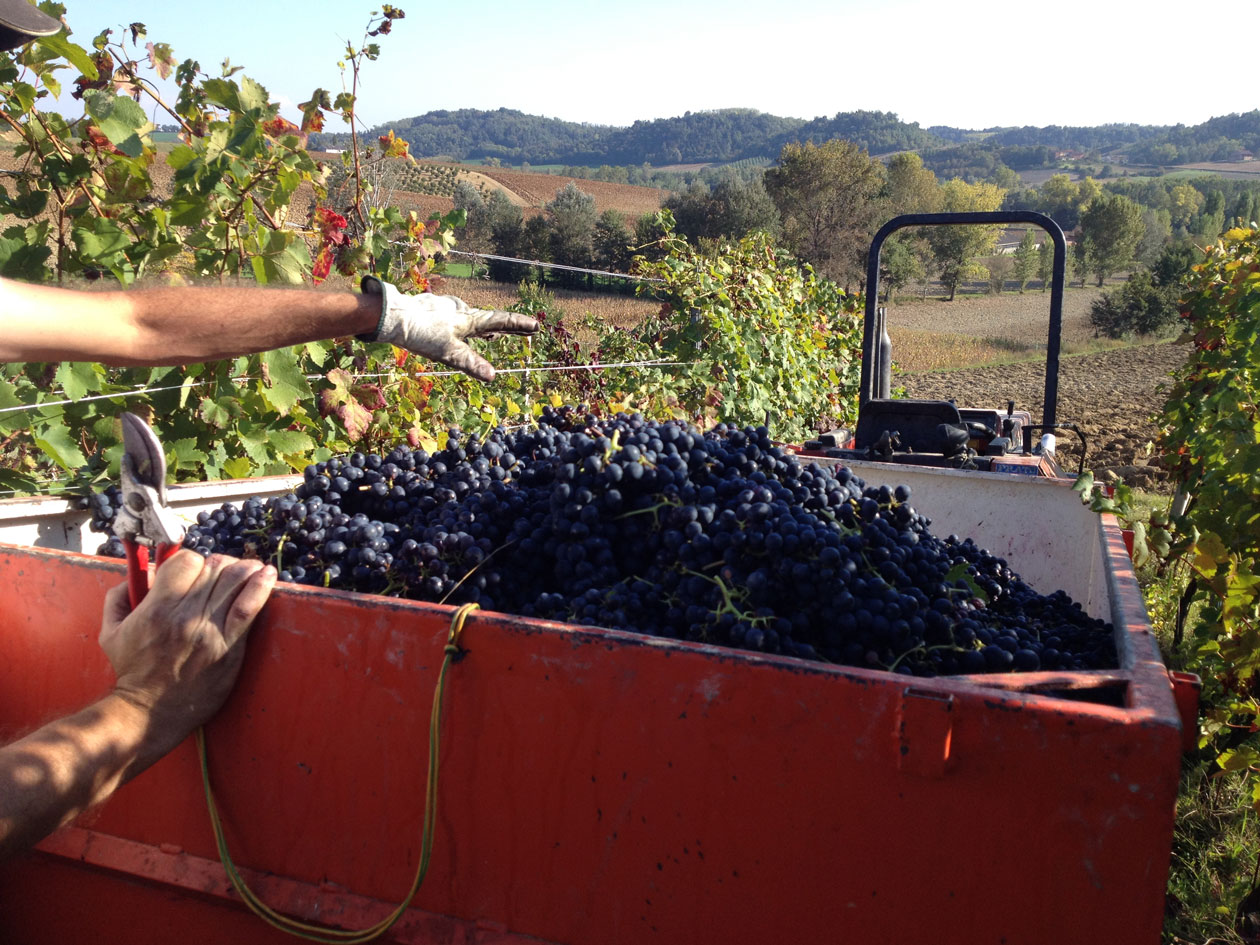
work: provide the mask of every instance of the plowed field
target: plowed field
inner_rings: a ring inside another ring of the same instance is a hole
[[[667,194],[664,190],[647,187],[619,184],[553,175],[526,173],[495,168],[480,168],[479,172],[520,196],[528,206],[542,207],[570,182],[574,183],[584,192],[594,196],[597,211],[601,213],[608,209],[614,209],[633,218],[659,209]]]
[[[1003,409],[1010,398],[1039,419],[1043,412],[1045,381],[1044,347],[1048,323],[1048,299],[1037,292],[1019,296],[983,297],[896,307],[889,310],[890,335],[898,370],[892,383],[904,387],[907,396],[928,399],[956,399],[959,405]],[[1152,417],[1163,405],[1171,373],[1184,362],[1189,350],[1185,344],[1163,343],[1073,354],[1093,340],[1088,321],[1088,305],[1094,290],[1070,290],[1065,299],[1056,419],[1061,424],[1076,424],[1084,435],[1085,465],[1104,481],[1117,479],[1141,488],[1165,491],[1171,487],[1157,448],[1158,427]],[[1065,468],[1074,473],[1081,461],[1082,441],[1066,429],[1058,435],[1059,457]],[[987,361],[1003,362],[976,367],[957,367]]]

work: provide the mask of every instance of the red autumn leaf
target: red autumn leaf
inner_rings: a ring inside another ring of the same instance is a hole
[[[103,132],[96,125],[91,125],[87,127],[86,135],[88,143],[93,147],[99,150],[106,150],[112,153],[118,153],[113,144]]]
[[[396,137],[394,132],[391,130],[385,135],[379,136],[378,141],[381,149],[385,156],[392,157],[404,157],[408,156],[408,150],[409,146],[408,142],[403,139]]]
[[[322,131],[324,123],[324,116],[322,111],[317,108],[313,108],[309,110],[304,110],[301,128],[301,133],[317,133]]]
[[[318,207],[315,212],[313,220],[315,227],[320,230],[321,238],[325,244],[341,245],[346,242],[346,236],[344,232],[348,225],[348,221],[344,216],[324,207]]]
[[[384,396],[382,386],[374,384],[365,384],[354,387],[354,395],[358,402],[362,404],[367,410],[379,410],[387,407],[387,402]]]
[[[172,51],[169,45],[164,43],[156,44],[150,41],[145,47],[149,55],[150,65],[162,79],[168,79],[177,65]]]
[[[287,135],[296,135],[300,134],[300,130],[297,125],[280,116],[277,116],[263,123],[262,128],[267,135],[278,138]]]
[[[412,267],[408,272],[408,277],[411,284],[415,287],[416,291],[422,293],[430,290],[430,283],[429,279],[425,273],[417,267]]]
[[[334,254],[331,245],[325,243],[321,247],[313,263],[312,272],[313,282],[317,285],[327,278],[331,270]]]
[[[346,404],[338,406],[334,411],[345,427],[347,434],[352,441],[357,441],[363,438],[371,424],[371,413],[356,401],[352,400]]]

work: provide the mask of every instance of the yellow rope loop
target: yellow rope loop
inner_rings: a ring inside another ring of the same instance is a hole
[[[461,652],[458,645],[460,637],[463,631],[465,622],[469,614],[480,608],[478,603],[466,603],[457,610],[453,617],[448,636],[448,640],[444,652],[449,656],[458,656]]]
[[[411,889],[395,910],[379,922],[363,930],[341,930],[305,923],[279,913],[263,903],[244,881],[229,853],[223,827],[211,787],[204,729],[199,727],[195,734],[207,806],[221,862],[234,888],[249,908],[269,925],[297,938],[329,945],[363,945],[383,935],[405,914],[423,882],[430,862],[437,812],[437,793],[442,702],[447,668],[463,653],[458,644],[468,615],[479,608],[475,602],[460,606],[453,616],[435,689],[430,724],[429,758],[422,826],[420,859]]]

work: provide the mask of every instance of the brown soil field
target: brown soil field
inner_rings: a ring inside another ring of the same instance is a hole
[[[1088,303],[1098,290],[1071,290],[1066,295],[1057,398],[1057,423],[1078,426],[1085,440],[1065,428],[1058,435],[1059,458],[1065,469],[1074,473],[1082,462],[1103,481],[1123,481],[1136,487],[1164,492],[1172,488],[1157,449],[1159,428],[1153,415],[1162,408],[1173,372],[1184,363],[1190,348],[1183,343],[1167,342],[1098,350],[1088,323]],[[959,405],[1003,409],[1010,398],[1038,419],[1044,411],[1046,333],[1048,322],[1048,298],[1042,296],[1038,312],[1030,295],[969,298],[960,309],[945,301],[889,309],[889,332],[893,347],[894,387],[904,388],[905,396],[929,399],[956,399]]]
[[[597,211],[601,213],[609,209],[617,210],[632,219],[659,209],[667,195],[666,191],[655,188],[611,183],[554,175],[528,173],[494,168],[481,168],[480,173],[520,196],[528,206],[541,208],[571,181],[584,192],[594,196]]]
[[[979,364],[1027,358],[1045,350],[1049,335],[1050,293],[1034,289],[1021,294],[1009,292],[1001,295],[960,295],[952,302],[939,299],[899,298],[887,307],[888,332],[893,342],[893,356],[901,370],[914,372],[945,369],[962,364]],[[1090,305],[1101,291],[1092,287],[1065,289],[1062,314],[1061,345],[1066,353],[1099,347],[1089,320]]]
[[[1172,488],[1158,449],[1158,426],[1153,415],[1163,405],[1173,372],[1184,363],[1190,348],[1186,344],[1162,343],[1061,358],[1056,418],[1060,425],[1075,424],[1084,436],[1084,465],[1103,481],[1122,481],[1132,486],[1165,493]],[[930,399],[956,398],[961,405],[1004,409],[1008,398],[1040,418],[1044,398],[1045,362],[1026,362],[948,372],[895,376],[894,385],[903,385],[907,396]],[[1062,430],[1058,436],[1059,458],[1066,471],[1075,474],[1081,462],[1082,441],[1070,431]]]

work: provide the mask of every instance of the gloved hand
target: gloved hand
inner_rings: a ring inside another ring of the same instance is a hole
[[[467,338],[493,336],[497,334],[530,335],[540,327],[534,318],[510,312],[472,308],[459,298],[428,293],[405,295],[394,286],[373,276],[367,276],[360,281],[363,293],[383,296],[381,316],[376,332],[358,337],[365,341],[390,343],[462,371],[483,382],[494,379],[494,367],[467,345]]]

